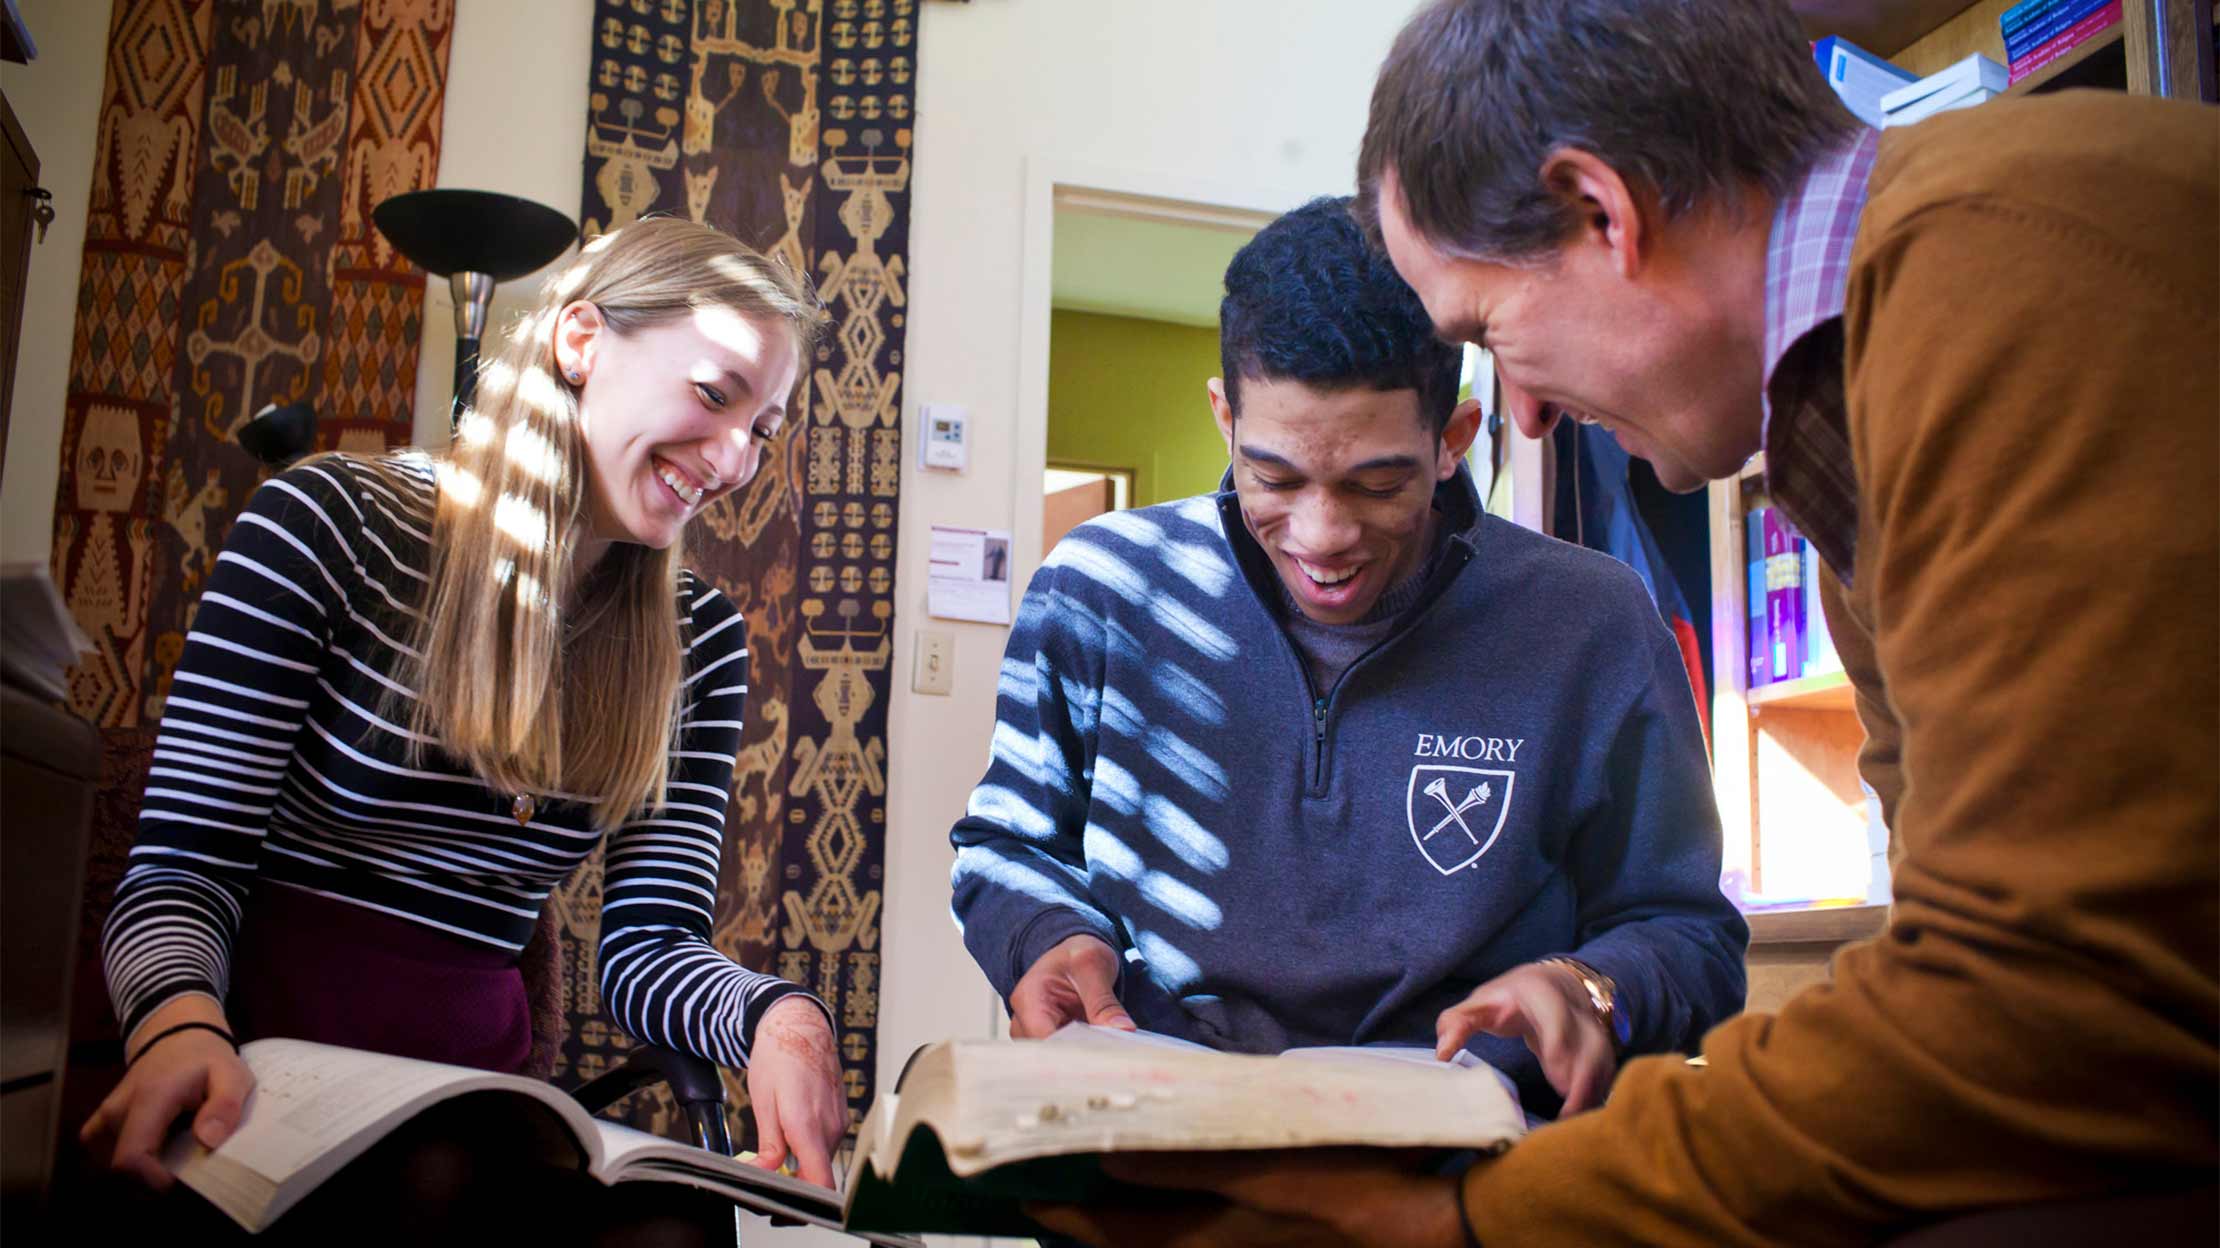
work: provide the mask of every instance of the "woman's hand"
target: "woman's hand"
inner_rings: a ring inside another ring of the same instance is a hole
[[[776,1171],[791,1151],[805,1181],[833,1187],[832,1157],[847,1130],[848,1117],[834,1037],[823,1010],[811,999],[793,994],[774,1003],[758,1025],[745,1078],[755,1117],[759,1147],[755,1164]]]
[[[154,1190],[166,1190],[174,1180],[159,1158],[169,1132],[180,1116],[193,1112],[192,1131],[198,1142],[213,1150],[239,1125],[255,1082],[252,1072],[223,1037],[202,1029],[184,1030],[149,1045],[148,1041],[182,1022],[208,1022],[230,1032],[220,1005],[206,997],[191,994],[168,1001],[145,1020],[130,1039],[141,1048],[126,1048],[132,1060],[123,1079],[81,1128],[80,1140],[98,1159],[103,1142],[113,1141],[108,1163],[112,1169],[136,1175]]]

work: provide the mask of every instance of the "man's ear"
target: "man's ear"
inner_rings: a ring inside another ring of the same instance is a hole
[[[1459,462],[1463,460],[1476,437],[1482,421],[1481,405],[1477,398],[1468,398],[1457,405],[1446,422],[1441,435],[1440,456],[1437,465],[1437,480],[1446,480],[1453,475]]]
[[[1226,446],[1229,462],[1233,455],[1234,423],[1234,413],[1226,395],[1223,380],[1213,376],[1206,382],[1206,389],[1215,420]]]
[[[554,335],[555,364],[563,381],[578,385],[591,375],[601,336],[608,325],[596,305],[585,301],[574,301],[558,311]]]
[[[1631,278],[1639,271],[1655,241],[1644,211],[1647,204],[1615,169],[1594,154],[1577,148],[1558,148],[1547,156],[1540,172],[1542,182],[1565,203],[1578,225],[1562,248],[1566,253],[1584,245],[1605,250],[1610,267],[1623,278]]]

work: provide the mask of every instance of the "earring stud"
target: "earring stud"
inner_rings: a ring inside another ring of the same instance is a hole
[[[579,370],[574,369],[569,371],[568,376],[568,380],[574,385],[582,383],[582,375]]]

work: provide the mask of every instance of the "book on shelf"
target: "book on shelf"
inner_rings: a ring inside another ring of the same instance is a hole
[[[2010,82],[2018,83],[2072,52],[2079,47],[2103,36],[2120,23],[2122,16],[2122,0],[2111,0],[2074,24],[2011,63],[2009,74]]]
[[[1747,618],[1746,654],[1747,660],[1747,688],[1755,689],[1769,682],[1771,645],[1768,627],[1768,607],[1765,578],[1764,527],[1765,507],[1751,510],[1745,517],[1747,586],[1746,614]]]
[[[2107,0],[2055,0],[2044,9],[2016,27],[2002,29],[2007,61],[2018,60],[2104,6]]]
[[[1981,103],[2003,92],[2009,84],[2008,68],[1979,53],[1974,53],[1945,69],[1888,94],[1881,101],[1887,126],[1909,125],[1938,113]]]
[[[1843,670],[1829,631],[1819,593],[1819,559],[1816,551],[1777,508],[1757,507],[1745,515],[1749,689]]]
[[[1509,1079],[1468,1053],[1452,1064],[1435,1060],[1431,1050],[1405,1046],[1299,1049],[1274,1056],[1228,1054],[1166,1037],[1073,1024],[1044,1040],[956,1040],[929,1045],[911,1058],[893,1092],[882,1093],[861,1127],[846,1186],[846,1224],[851,1230],[1032,1236],[1040,1230],[1021,1209],[1025,1202],[1114,1202],[1130,1208],[1182,1200],[1181,1195],[1121,1184],[1103,1172],[1105,1154],[1174,1151],[1233,1151],[1338,1146],[1439,1150],[1444,1159],[1467,1150],[1493,1152],[1510,1146],[1528,1127]]]
[[[1786,517],[1776,508],[1766,508],[1764,518],[1769,657],[1768,683],[1796,679],[1800,648],[1795,619],[1799,602],[1797,564],[1793,543],[1798,540]]]
[[[170,1142],[163,1158],[177,1178],[250,1232],[261,1231],[384,1137],[431,1107],[465,1096],[485,1094],[527,1115],[530,1123],[558,1122],[580,1156],[549,1159],[581,1167],[601,1183],[663,1182],[707,1190],[757,1214],[841,1230],[843,1209],[836,1192],[738,1160],[592,1117],[565,1092],[539,1080],[296,1040],[269,1039],[247,1043],[240,1053],[257,1080],[243,1120],[219,1148],[208,1150],[182,1129]],[[900,1237],[878,1236],[873,1243],[914,1245]],[[491,1104],[472,1113],[496,1112]]]
[[[1815,61],[1832,87],[1850,110],[1869,126],[1882,127],[1885,116],[1879,101],[1886,93],[1916,81],[1915,75],[1839,36],[1829,36],[1813,43]]]
[[[81,657],[94,651],[93,643],[76,624],[43,561],[0,565],[0,680],[50,701],[68,700],[67,672]]]
[[[1807,542],[1802,542],[1801,592],[1806,624],[1801,675],[1808,676],[1841,671],[1843,666],[1832,640],[1819,591],[1819,559],[1816,549]]]

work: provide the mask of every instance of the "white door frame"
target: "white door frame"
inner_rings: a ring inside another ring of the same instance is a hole
[[[1179,175],[1075,163],[1054,155],[1033,155],[1024,160],[1023,230],[1020,275],[1020,338],[1016,433],[1013,460],[1013,580],[1026,585],[1046,554],[1042,547],[1043,479],[1047,458],[1050,329],[1055,215],[1059,206],[1150,221],[1253,231],[1313,197],[1280,188],[1229,185]]]

